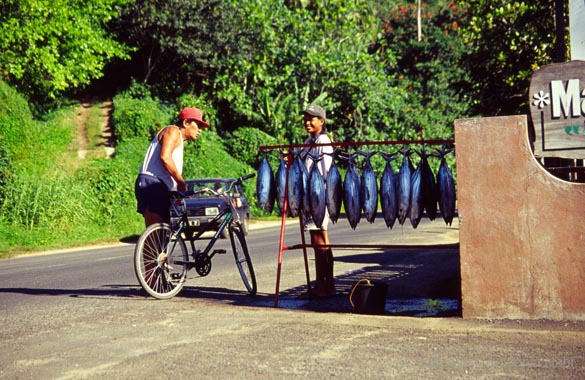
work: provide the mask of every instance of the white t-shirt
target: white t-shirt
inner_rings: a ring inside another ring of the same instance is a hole
[[[325,178],[331,166],[333,158],[331,154],[333,153],[333,146],[316,146],[318,147],[307,148],[303,148],[302,156],[306,167],[309,173],[313,164],[313,160],[309,156],[307,152],[314,156],[322,156],[322,159],[317,162],[318,166],[318,169],[323,177]],[[331,142],[330,138],[325,134],[319,134],[316,138],[310,137],[305,140],[303,144],[330,144]]]

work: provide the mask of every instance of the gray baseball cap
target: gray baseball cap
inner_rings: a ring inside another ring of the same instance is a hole
[[[326,115],[325,111],[321,106],[317,105],[309,105],[303,112],[303,114],[307,114],[309,115],[318,117],[324,119],[322,120],[326,120]]]

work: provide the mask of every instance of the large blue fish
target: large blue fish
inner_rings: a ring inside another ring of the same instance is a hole
[[[360,186],[360,196],[361,208],[367,221],[371,223],[374,223],[377,213],[378,197],[377,178],[370,161],[371,157],[377,152],[360,152],[359,153],[365,156],[365,162],[361,177]]]
[[[410,202],[410,206],[409,217],[412,227],[416,229],[422,217],[424,208],[422,195],[423,197],[421,178],[421,164],[419,161],[419,164],[414,172],[411,177]]]
[[[289,169],[288,188],[288,204],[289,216],[294,217],[298,217],[301,210],[301,206],[303,185],[302,181],[300,164],[299,160],[293,158]],[[294,157],[294,152],[291,156]]]
[[[445,156],[452,151],[445,148],[444,144],[439,154],[441,161],[437,175],[437,181],[439,197],[439,208],[442,216],[446,224],[450,226],[455,215],[456,193],[454,179],[451,171],[446,162]]]
[[[312,219],[317,227],[321,228],[324,220],[326,209],[326,202],[325,181],[321,173],[318,168],[318,162],[322,159],[322,155],[317,156],[309,154],[310,159],[314,161],[309,174],[309,199]]]
[[[276,189],[276,202],[282,216],[284,206],[285,194],[287,170],[287,165],[284,159],[284,153],[281,151],[279,151],[280,160],[278,169],[277,170],[275,179]]]
[[[330,219],[332,223],[336,223],[339,217],[341,210],[343,194],[342,178],[334,159],[332,163],[326,177],[326,189],[327,199],[326,203]]]
[[[431,221],[436,218],[438,197],[437,194],[437,187],[434,174],[433,173],[428,162],[428,155],[425,150],[424,143],[420,151],[421,161],[419,164],[421,167],[421,184],[422,200],[424,208],[428,217]]]
[[[400,151],[403,155],[402,164],[399,170],[398,177],[397,197],[398,205],[398,221],[402,226],[409,215],[410,209],[411,181],[411,166],[409,158],[410,149],[403,147]]]
[[[360,178],[356,170],[354,160],[356,155],[349,155],[349,167],[343,182],[344,198],[345,212],[350,225],[354,231],[361,218],[360,193]]]
[[[386,163],[380,182],[380,200],[383,217],[387,227],[392,228],[396,220],[398,207],[397,202],[397,196],[396,192],[397,188],[397,181],[395,172],[391,165],[391,162],[394,158],[394,154],[387,154],[383,152],[379,152],[386,161]]]
[[[263,150],[263,158],[259,166],[256,184],[256,192],[259,208],[271,213],[273,209],[276,195],[275,182],[274,176],[267,158],[267,152]]]
[[[305,157],[301,157],[304,151],[300,150],[297,154],[295,159],[297,162],[298,167],[300,171],[301,187],[301,203],[300,201],[301,212],[305,218],[311,215],[311,209],[309,197],[309,173],[303,161]]]

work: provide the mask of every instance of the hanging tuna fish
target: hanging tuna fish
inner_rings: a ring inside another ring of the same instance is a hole
[[[356,155],[354,154],[348,156],[349,162],[349,167],[343,183],[345,212],[350,225],[354,231],[361,218],[360,193],[360,178],[356,170],[354,160]]]
[[[323,177],[318,168],[318,162],[323,158],[322,155],[317,156],[315,155],[309,154],[310,159],[314,161],[309,174],[309,199],[312,219],[317,227],[321,228],[324,220],[326,209],[326,201],[325,182]]]
[[[397,217],[397,196],[396,192],[397,188],[397,182],[396,175],[390,163],[394,159],[394,154],[387,154],[383,152],[379,152],[386,161],[386,165],[380,180],[380,200],[383,216],[387,227],[392,228]]]
[[[409,215],[410,209],[411,181],[411,164],[409,158],[411,151],[404,145],[400,150],[403,156],[402,164],[399,170],[398,177],[397,197],[398,205],[398,221],[402,226]]]
[[[437,187],[433,173],[428,162],[428,155],[425,150],[424,143],[420,151],[421,161],[419,164],[421,167],[421,180],[422,202],[427,215],[431,221],[436,218],[438,197],[437,194]]]
[[[422,177],[421,170],[421,164],[420,161],[418,165],[411,177],[410,200],[410,206],[409,217],[412,227],[416,229],[422,217],[424,208],[422,194],[423,196],[421,178]]]
[[[293,152],[289,157],[292,161],[289,169],[288,188],[288,204],[289,216],[293,217],[297,217],[299,215],[301,208],[302,194],[303,186],[301,174],[301,170],[299,161],[293,158],[295,154]]]
[[[378,196],[378,192],[376,175],[372,167],[370,160],[371,158],[377,152],[364,152],[360,151],[359,153],[365,157],[365,162],[361,177],[360,188],[360,206],[364,213],[366,220],[371,223],[374,223],[377,214]]]
[[[267,152],[263,150],[263,158],[259,166],[256,184],[256,193],[260,209],[264,210],[270,213],[272,212],[276,195],[275,182],[274,176],[267,158]]]
[[[342,178],[334,159],[332,163],[327,175],[326,180],[326,200],[327,208],[329,215],[330,219],[332,223],[336,223],[339,217],[341,209],[342,203],[343,192],[342,187]],[[332,156],[335,157],[335,152]]]
[[[298,167],[300,171],[301,187],[301,200],[300,205],[303,216],[307,217],[311,215],[311,210],[309,196],[309,173],[303,161],[305,157],[304,154],[308,154],[302,150],[297,153],[295,160]]]
[[[446,224],[450,226],[452,222],[455,212],[456,195],[454,179],[451,171],[447,164],[445,157],[448,153],[452,152],[452,149],[447,150],[444,143],[442,149],[438,151],[441,161],[437,175],[437,181],[439,197],[439,208],[442,216]]]
[[[276,192],[276,202],[279,210],[282,216],[284,206],[285,194],[287,169],[287,165],[284,159],[284,155],[283,151],[279,151],[280,161],[279,166],[277,170],[275,178]]]

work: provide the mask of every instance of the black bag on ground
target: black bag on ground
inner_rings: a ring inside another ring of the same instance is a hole
[[[380,281],[373,281],[369,279],[361,279],[353,285],[350,295],[350,302],[355,312],[363,314],[385,314],[385,307],[387,292],[387,284]]]

